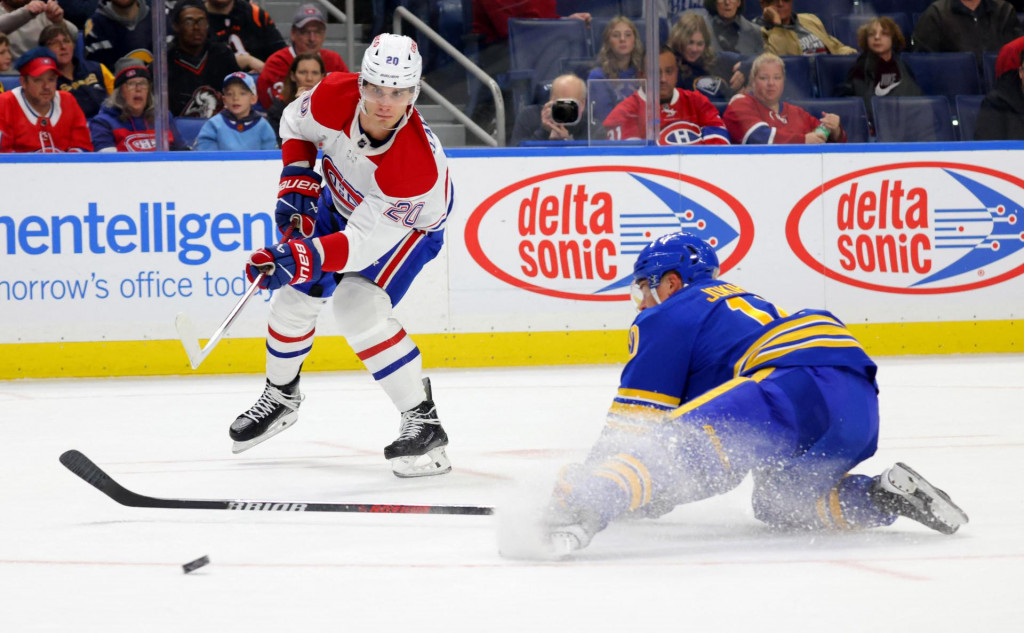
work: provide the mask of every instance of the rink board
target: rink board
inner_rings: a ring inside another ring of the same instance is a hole
[[[1020,314],[1024,299],[1024,143],[963,144],[948,152],[941,145],[865,145],[844,147],[559,149],[449,150],[456,197],[442,254],[425,268],[397,312],[423,352],[425,365],[454,367],[615,362],[625,361],[625,331],[635,313],[627,290],[632,261],[644,242],[682,227],[716,244],[726,279],[765,296],[787,311],[811,307],[830,309],[876,354],[1019,352],[1024,348]],[[241,267],[249,252],[274,239],[272,213],[280,164],[279,153],[199,153],[138,156],[0,156],[0,320],[0,378],[190,373],[173,325],[175,313],[188,312],[201,334],[213,332],[245,288]],[[248,307],[200,372],[262,372],[268,293],[261,292]],[[324,310],[307,370],[355,369],[361,367]]]

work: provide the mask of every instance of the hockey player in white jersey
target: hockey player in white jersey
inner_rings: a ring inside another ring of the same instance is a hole
[[[277,289],[271,302],[267,339],[267,383],[259,400],[230,426],[236,454],[269,438],[295,423],[302,400],[298,380],[302,364],[312,347],[316,319],[322,307],[331,302],[338,329],[401,413],[399,437],[383,450],[397,477],[411,477],[442,474],[452,469],[444,450],[448,440],[433,403],[429,380],[423,377],[420,352],[392,311],[423,266],[436,256],[442,245],[444,224],[453,204],[454,191],[441,145],[413,106],[419,93],[421,61],[415,41],[402,35],[379,34],[363,56],[360,73],[333,73],[288,106],[281,119],[283,164],[275,218],[282,233],[291,227],[295,239],[253,252],[246,268],[250,280],[264,272],[263,287]],[[321,147],[323,177],[312,170]]]

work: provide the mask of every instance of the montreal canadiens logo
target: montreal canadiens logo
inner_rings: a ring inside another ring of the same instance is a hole
[[[684,229],[708,241],[719,253],[723,273],[737,264],[749,250],[753,237],[753,223],[747,210],[727,192],[704,181],[671,171],[651,168],[623,166],[599,166],[567,169],[537,175],[507,186],[483,201],[469,216],[464,239],[472,259],[488,273],[509,284],[528,291],[557,298],[591,301],[628,301],[634,260],[643,247],[662,235]]]
[[[688,121],[679,121],[664,127],[659,134],[659,145],[688,145],[696,143],[702,140],[701,128],[697,125]]]
[[[794,253],[809,266],[840,282],[869,290],[905,294],[935,294],[965,291],[1000,283],[1024,273],[1024,180],[990,168],[943,162],[910,162],[873,167],[844,175],[807,194],[795,207],[787,221],[787,239]],[[812,253],[821,253],[819,261]]]
[[[155,151],[156,147],[154,132],[145,132],[126,135],[124,142],[126,151],[133,152]]]

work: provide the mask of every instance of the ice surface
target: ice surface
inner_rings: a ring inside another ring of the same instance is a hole
[[[297,426],[239,456],[231,455],[228,424],[260,395],[262,376],[243,376],[0,382],[0,631],[238,631],[246,633],[297,631],[633,631],[656,625],[679,631],[883,631],[911,632],[1017,631],[1024,625],[1024,467],[1024,355],[881,359],[882,429],[879,453],[857,471],[874,475],[895,461],[905,461],[951,495],[972,517],[960,533],[948,538],[904,519],[889,528],[854,534],[776,534],[756,523],[749,508],[749,482],[726,496],[683,507],[660,519],[613,525],[572,561],[547,564],[499,558],[494,517],[345,514],[276,514],[127,508],[114,503],[63,468],[56,458],[69,447],[81,450],[126,487],[153,496],[259,500],[497,505],[520,485],[543,486],[565,462],[580,458],[597,435],[618,380],[618,366],[431,371],[436,402],[450,436],[451,475],[399,481],[381,455],[398,430],[398,415],[369,377],[361,372],[307,374],[301,386],[308,396]],[[207,554],[211,564],[186,576],[180,565]]]

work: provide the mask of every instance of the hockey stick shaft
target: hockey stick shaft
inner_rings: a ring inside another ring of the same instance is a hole
[[[417,514],[482,515],[492,515],[494,511],[493,507],[479,506],[417,505],[397,504],[368,504],[227,500],[174,499],[152,497],[132,492],[117,482],[81,452],[71,449],[60,455],[60,462],[73,473],[118,503],[130,507],[185,509],[292,512],[335,512],[360,513]]]
[[[205,345],[200,348],[199,343],[192,320],[184,313],[179,313],[176,318],[175,325],[189,360],[191,368],[196,370],[226,334],[252,296],[256,294],[260,288],[260,284],[267,275],[260,272],[249,285],[245,293],[234,306],[226,318],[210,337]],[[282,237],[282,242],[287,241],[294,231],[294,227],[289,227]]]

